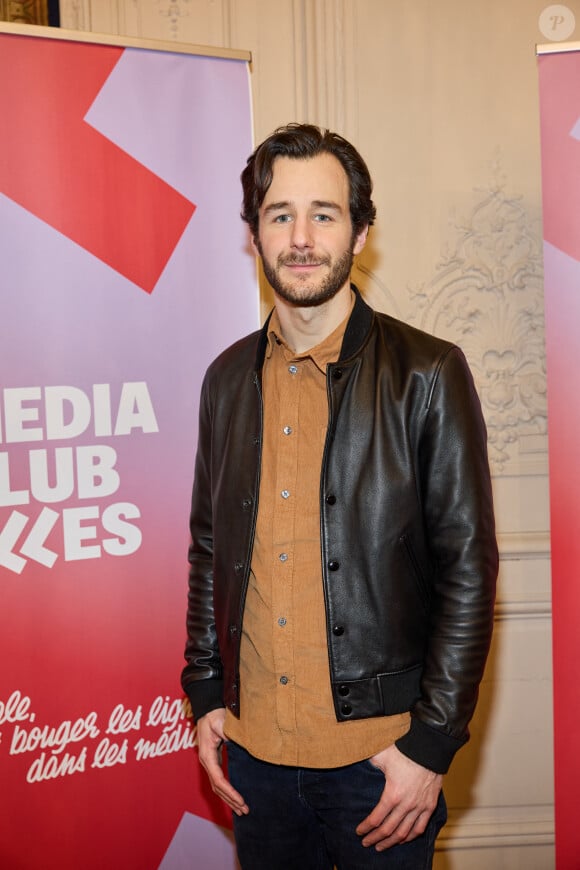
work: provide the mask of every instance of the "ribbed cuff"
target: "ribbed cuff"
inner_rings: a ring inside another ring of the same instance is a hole
[[[450,736],[412,716],[410,730],[396,742],[397,748],[404,754],[420,765],[442,775],[447,772],[456,753],[468,740],[467,736],[461,739]]]
[[[224,707],[223,694],[223,681],[214,679],[203,679],[187,683],[183,687],[190,701],[194,719],[197,720],[212,710]]]

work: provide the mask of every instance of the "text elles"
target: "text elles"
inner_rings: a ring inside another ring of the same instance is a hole
[[[89,433],[97,439],[131,436],[134,432],[157,433],[159,429],[147,383],[142,381],[123,383],[117,403],[112,402],[110,384],[94,384],[90,394],[75,386],[58,386],[10,388],[3,389],[0,407],[0,508],[12,508],[0,531],[0,565],[20,575],[29,559],[51,569],[61,554],[47,545],[49,536],[60,522],[62,537],[62,555],[65,561],[99,558],[103,552],[113,556],[126,556],[138,551],[142,541],[142,533],[135,521],[141,517],[139,506],[119,499],[103,507],[102,502],[119,492],[121,482],[117,452],[110,444],[40,447],[32,447],[27,451],[26,486],[11,486],[15,469],[11,468],[10,453],[2,446],[69,441]],[[64,503],[74,497],[88,504],[56,510],[51,506]],[[20,457],[18,473],[23,471]]]

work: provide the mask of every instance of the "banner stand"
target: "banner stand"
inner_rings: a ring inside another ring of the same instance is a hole
[[[4,23],[0,28],[0,107],[3,129],[0,145],[0,522],[0,866],[32,870],[102,870],[103,866],[147,870],[222,870],[236,867],[229,811],[212,793],[198,761],[194,725],[179,684],[186,634],[188,519],[197,433],[197,403],[206,366],[226,346],[259,326],[259,297],[255,263],[240,214],[240,173],[252,148],[249,52],[137,40]]]
[[[580,398],[575,375],[578,365],[578,327],[580,323],[580,43],[538,46],[542,161],[546,337],[551,524],[555,800],[556,866],[561,870],[570,870],[579,866],[580,834],[577,817],[577,785],[580,778],[580,747],[577,737],[580,714],[580,694],[572,666],[580,657],[580,634],[578,630],[580,611],[580,538],[578,534],[578,519],[580,515]]]

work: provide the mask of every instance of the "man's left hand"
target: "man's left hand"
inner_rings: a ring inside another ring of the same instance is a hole
[[[363,837],[362,846],[375,846],[379,852],[394,845],[412,840],[423,833],[436,806],[442,786],[443,776],[421,766],[400,752],[394,744],[369,759],[372,764],[384,772],[386,781],[384,790],[378,803],[369,816],[360,823],[356,830],[358,835]]]

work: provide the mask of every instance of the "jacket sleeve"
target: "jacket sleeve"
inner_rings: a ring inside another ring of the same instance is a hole
[[[430,387],[419,444],[419,483],[425,528],[433,567],[430,626],[420,695],[411,712],[411,729],[396,745],[402,752],[424,766],[441,773],[446,772],[455,753],[468,739],[468,724],[474,711],[491,639],[498,560],[488,459],[486,429],[472,377],[462,352],[453,346],[443,356],[436,370]]]
[[[191,542],[189,549],[189,575],[187,621],[187,638],[185,652],[186,665],[182,673],[182,686],[189,698],[195,719],[214,709],[224,706],[222,667],[216,630],[213,596],[213,513],[211,493],[212,413],[210,375],[208,371],[202,387],[200,403],[198,439],[190,520]]]

